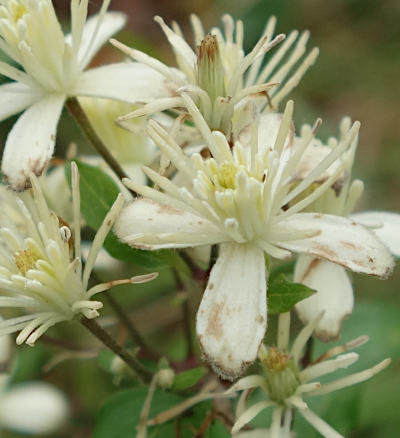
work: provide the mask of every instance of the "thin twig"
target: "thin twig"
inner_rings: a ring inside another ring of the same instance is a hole
[[[187,348],[187,356],[191,358],[194,354],[194,349],[192,332],[191,319],[192,321],[191,315],[191,311],[189,302],[187,296],[185,296],[182,303],[182,309],[184,332],[186,340]],[[184,293],[185,287],[183,282],[176,268],[173,268],[173,274],[175,279],[176,285],[177,293]]]
[[[87,329],[105,345],[123,360],[145,383],[149,383],[154,375],[148,370],[128,351],[124,347],[119,344],[110,336],[108,332],[103,329],[94,319],[88,319],[83,316],[80,321]]]
[[[159,360],[162,356],[162,355],[148,346],[146,342],[139,331],[135,326],[133,322],[129,316],[124,310],[117,300],[110,294],[110,293],[106,295],[106,298],[123,325],[124,325],[133,340],[150,359]]]
[[[66,106],[70,113],[74,118],[91,144],[115,173],[121,181],[125,178],[129,178],[120,165],[101,140],[93,128],[89,120],[81,106],[77,98],[73,97],[66,100]],[[137,193],[131,192],[135,195]]]
[[[132,339],[150,359],[158,360],[163,356],[149,346],[148,346],[146,342],[132,320],[119,303],[112,295],[109,291],[105,296],[113,310],[129,333]],[[92,271],[91,277],[95,282],[96,284],[103,283],[101,279],[95,271]]]

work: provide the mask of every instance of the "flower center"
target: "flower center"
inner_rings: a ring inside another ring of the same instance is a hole
[[[235,189],[235,180],[238,169],[235,165],[228,163],[223,163],[219,168],[217,173],[214,176],[214,183],[217,189],[221,188],[224,189]]]
[[[268,355],[262,359],[262,366],[269,394],[272,399],[279,403],[283,404],[287,398],[293,395],[298,387],[301,383],[299,372],[292,358],[275,347],[268,348]]]
[[[28,11],[26,4],[21,2],[20,0],[19,2],[13,1],[8,1],[5,6],[5,7],[9,9],[11,17],[12,17],[15,23],[17,23],[19,19],[21,19]]]
[[[7,53],[39,84],[48,91],[64,91],[66,80],[63,73],[66,53],[66,46],[63,33],[52,4],[50,0],[9,0],[0,4],[0,37],[7,48]]]
[[[27,272],[35,267],[37,260],[39,260],[39,257],[37,253],[31,249],[26,250],[18,251],[14,254],[14,259],[17,267],[20,273],[25,276]]]

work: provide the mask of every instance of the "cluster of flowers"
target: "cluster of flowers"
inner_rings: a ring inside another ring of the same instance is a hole
[[[232,390],[261,386],[269,393],[276,408],[272,436],[290,436],[279,432],[282,415],[289,434],[292,407],[298,407],[326,438],[337,436],[305,408],[299,394],[306,392],[319,393],[323,390],[304,382],[353,362],[356,358],[347,354],[322,371],[318,365],[298,372],[299,344],[289,352],[285,342],[277,350],[261,347],[267,326],[268,258],[285,259],[299,253],[293,278],[318,292],[295,306],[305,326],[306,334],[299,335],[301,345],[313,333],[327,341],[338,337],[342,319],[353,310],[353,289],[345,269],[386,279],[395,265],[391,254],[400,255],[400,241],[393,239],[393,230],[400,236],[398,214],[371,212],[352,215],[352,211],[363,190],[362,182],[351,177],[360,124],[343,118],[339,137],[324,144],[315,137],[321,121],[302,126],[298,135],[293,124],[294,103],[288,100],[281,114],[278,107],[317,58],[317,48],[305,54],[308,32],[274,36],[275,18],[271,18],[258,42],[246,56],[243,49],[243,23],[224,15],[222,32],[218,27],[205,34],[199,18],[192,16],[195,50],[186,42],[178,26],[168,27],[160,17],[155,17],[175,53],[178,68],[169,67],[158,60],[111,39],[112,44],[134,60],[85,70],[96,51],[126,22],[123,14],[107,11],[110,1],[104,1],[99,14],[87,20],[88,0],[71,0],[71,34],[64,36],[50,0],[6,0],[0,5],[0,48],[14,63],[0,63],[0,72],[13,81],[0,87],[0,120],[23,111],[7,137],[1,167],[6,182],[15,191],[29,190],[20,194],[2,188],[0,224],[0,306],[23,308],[27,314],[0,322],[0,334],[19,332],[16,342],[32,344],[53,324],[80,316],[95,318],[103,304],[90,298],[117,283],[107,283],[88,288],[89,277],[97,255],[115,220],[115,232],[124,243],[146,250],[219,246],[219,254],[211,272],[197,315],[197,336],[204,356],[221,378],[235,381],[259,355],[265,376],[239,382]],[[133,179],[124,179],[124,184],[140,196],[124,207],[123,195],[119,196],[95,238],[83,270],[80,252],[79,175],[73,166],[73,228],[49,209],[37,177],[43,173],[53,155],[58,120],[66,99],[78,98],[95,130]],[[272,374],[277,368],[291,372],[288,393],[277,392]],[[235,430],[239,430],[266,403],[240,416]],[[128,166],[140,160],[145,165],[140,176]],[[131,150],[139,144],[144,154]],[[155,185],[146,185],[144,175]]]

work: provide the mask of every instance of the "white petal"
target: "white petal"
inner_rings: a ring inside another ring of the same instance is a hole
[[[294,282],[300,282],[317,291],[314,295],[296,304],[296,309],[301,320],[305,324],[314,319],[316,315],[323,311],[325,312],[321,320],[316,327],[314,334],[319,338],[325,341],[329,341],[337,339],[340,334],[342,320],[348,316],[352,311],[354,302],[352,286],[349,278],[344,268],[327,261],[300,254],[297,261],[294,274]]]
[[[92,17],[88,19],[83,30],[82,41],[79,49],[78,58],[80,64],[80,68],[83,69],[86,67],[97,52],[108,40],[113,35],[123,27],[126,21],[126,17],[123,13],[117,12],[107,12],[101,19],[101,23],[98,28],[97,33],[93,40],[93,36],[97,26],[99,17],[98,15]]]
[[[143,103],[147,103],[159,98],[174,96],[174,91],[165,77],[155,70],[143,64],[135,62],[125,62],[112,64],[88,70],[81,74],[71,94],[78,96],[85,96],[109,98],[125,101],[131,103],[139,102]]]
[[[24,110],[40,99],[40,92],[35,92],[27,86],[18,82],[12,82],[0,86],[0,100],[1,104],[0,109],[0,121],[5,119]]]
[[[312,411],[308,409],[299,409],[298,411],[312,426],[326,438],[345,438],[337,432],[328,424],[318,416]]]
[[[268,148],[273,148],[276,140],[282,119],[282,114],[274,113],[267,113],[260,116],[258,131],[258,144],[259,152],[264,152]],[[242,144],[250,144],[250,138],[251,134],[250,129],[243,129],[240,133],[239,139]]]
[[[11,339],[9,335],[2,335],[4,336],[0,336],[0,370],[4,364],[10,359],[11,349]],[[4,320],[3,319],[0,315],[0,321]],[[1,385],[0,388],[1,390]]]
[[[68,414],[68,406],[65,398],[63,394],[52,386],[44,383],[30,383],[20,385],[1,395],[0,400],[0,423],[2,427],[31,434],[38,435],[47,434],[56,431],[62,424],[65,420]]]
[[[216,263],[213,268],[197,314],[197,332],[204,355],[216,372],[225,379],[234,380],[256,359],[258,350],[266,329],[266,285],[264,252],[257,247],[249,244],[226,243],[220,246],[220,253]]]
[[[56,131],[58,122],[65,99],[64,95],[49,95],[26,110],[19,118],[13,127],[8,136],[5,146],[2,163],[2,170],[9,184],[16,190],[22,190],[29,186],[28,182],[29,174],[32,172],[37,175],[41,174],[52,156],[55,144]]]
[[[394,266],[394,262],[388,250],[374,234],[366,228],[347,218],[330,215],[307,213],[300,213],[278,222],[277,228],[281,232],[308,230],[317,230],[321,232],[314,237],[284,242],[275,242],[276,245],[294,252],[304,253],[318,257],[324,258],[332,262],[343,266],[355,272],[386,278],[391,272]]]
[[[400,258],[400,214],[390,212],[374,211],[367,211],[354,214],[350,216],[353,220],[367,226],[374,223],[382,224],[384,226],[374,229],[373,231],[385,245],[387,245],[392,254]]]
[[[268,113],[261,116],[259,125],[258,134],[258,138],[259,144],[264,151],[268,146],[272,148],[276,140],[282,119],[282,114],[274,113]]]
[[[181,210],[180,210],[145,199],[140,199],[135,201],[123,210],[115,225],[115,230],[118,237],[124,242],[132,246],[147,249],[174,248],[217,243],[227,239],[227,238],[217,227],[206,219]]]

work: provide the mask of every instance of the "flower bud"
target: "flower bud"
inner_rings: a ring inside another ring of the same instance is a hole
[[[283,403],[288,398],[293,395],[298,387],[301,383],[299,372],[291,356],[282,352],[277,347],[272,347],[268,349],[268,353],[262,360],[262,366],[266,381],[266,385],[271,399],[279,403]]]
[[[175,377],[175,372],[170,368],[163,368],[158,372],[157,377],[157,381],[159,386],[164,389],[168,389],[169,388],[173,385]]]
[[[208,34],[202,41],[198,49],[197,64],[198,86],[204,90],[209,96],[212,104],[219,97],[225,97],[226,93],[225,86],[225,73],[220,52],[217,38],[214,35]]]

